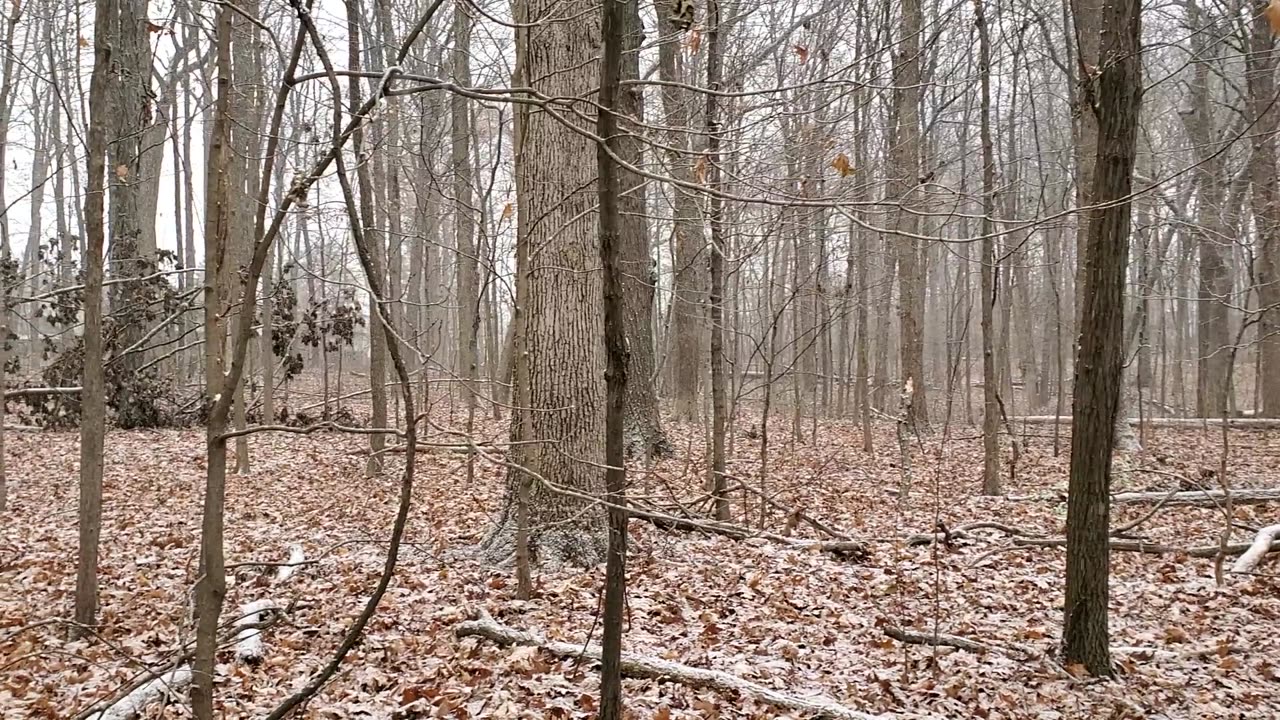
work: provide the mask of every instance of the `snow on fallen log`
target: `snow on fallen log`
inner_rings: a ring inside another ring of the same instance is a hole
[[[103,711],[89,715],[86,720],[132,720],[140,716],[147,706],[168,696],[177,694],[192,681],[192,672],[188,666],[183,665],[141,685]]]
[[[1216,507],[1225,506],[1226,494],[1220,490],[1195,490],[1175,493],[1163,492],[1132,492],[1112,494],[1112,504],[1130,504],[1161,503],[1166,506],[1195,506]],[[1269,502],[1280,502],[1280,489],[1237,489],[1229,491],[1233,505],[1257,504]]]
[[[1147,418],[1143,421],[1148,427],[1163,428],[1182,428],[1221,427],[1224,418],[1198,418],[1162,417],[1160,418]],[[1280,419],[1244,418],[1227,418],[1228,427],[1242,429],[1280,429]],[[1026,425],[1053,425],[1057,424],[1068,426],[1072,425],[1072,417],[1044,415],[1042,416],[1022,416],[1010,418],[1011,423]],[[1130,418],[1126,421],[1132,426],[1140,422],[1138,418]]]
[[[275,580],[277,583],[287,581],[296,571],[298,566],[305,562],[305,554],[301,545],[293,544],[289,548],[289,556],[287,564],[280,566],[277,572]]]
[[[1264,557],[1280,540],[1280,524],[1263,528],[1259,530],[1253,542],[1247,551],[1238,558],[1232,568],[1232,572],[1239,573],[1252,573]]]
[[[264,647],[262,639],[260,624],[265,621],[270,613],[282,608],[279,604],[270,600],[258,600],[241,606],[236,623],[237,630],[236,639],[236,659],[251,665],[256,665],[261,662],[264,656]]]
[[[621,672],[626,677],[644,679],[659,679],[678,682],[696,689],[709,689],[750,697],[778,708],[804,713],[808,717],[838,720],[892,720],[896,718],[932,718],[937,716],[868,714],[839,704],[832,699],[821,695],[801,696],[784,693],[732,674],[623,652],[621,662]],[[599,662],[601,655],[600,646],[550,641],[499,623],[482,609],[480,619],[463,622],[453,627],[456,637],[480,637],[504,646],[521,646],[536,647],[562,658],[585,658]]]

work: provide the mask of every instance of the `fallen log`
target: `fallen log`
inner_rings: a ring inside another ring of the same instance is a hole
[[[1226,556],[1235,556],[1248,552],[1253,545],[1249,543],[1229,544],[1224,549],[1217,545],[1186,547],[1130,540],[1121,540],[1113,538],[1110,543],[1111,550],[1136,552],[1150,554],[1182,554],[1199,558],[1215,558],[1220,552]],[[1066,547],[1066,538],[1013,538],[1014,546],[1039,547]],[[1270,550],[1280,550],[1280,539],[1270,544]]]
[[[301,545],[293,544],[289,548],[290,553],[287,563],[279,567],[274,581],[278,583],[286,581],[293,575],[297,568],[303,564],[306,560],[304,551]]]
[[[264,658],[264,647],[260,628],[269,614],[280,610],[284,607],[272,600],[258,600],[241,606],[236,624],[236,659],[249,665],[258,665]]]
[[[1159,418],[1147,418],[1141,421],[1149,427],[1162,428],[1184,428],[1221,427],[1224,418],[1197,418],[1161,417]],[[1228,427],[1240,429],[1280,429],[1280,419],[1244,418],[1227,418]],[[1012,423],[1026,425],[1071,425],[1073,419],[1069,416],[1059,416],[1045,415],[1043,416],[1023,416],[1010,418]],[[1140,422],[1138,418],[1130,418],[1126,421],[1133,426]]]
[[[625,677],[673,681],[698,689],[710,689],[749,697],[778,708],[803,713],[810,717],[840,720],[888,720],[892,718],[921,717],[901,715],[894,716],[865,713],[839,704],[832,699],[821,695],[801,696],[784,693],[732,674],[624,652],[621,659],[621,672]],[[599,662],[602,653],[599,646],[550,641],[499,623],[482,610],[480,619],[463,622],[453,628],[456,637],[480,637],[504,646],[519,646],[536,647],[560,658],[583,658]]]
[[[1247,551],[1238,558],[1231,570],[1235,573],[1246,573],[1253,572],[1268,552],[1274,549],[1280,549],[1280,524],[1263,528],[1259,530],[1253,542]]]
[[[1225,505],[1226,494],[1221,490],[1193,490],[1173,493],[1164,491],[1156,492],[1136,492],[1116,493],[1111,496],[1112,504],[1130,504],[1161,503],[1166,506],[1194,506],[1217,507]],[[1229,491],[1233,505],[1259,504],[1270,502],[1280,502],[1280,489],[1237,489]]]
[[[140,716],[147,706],[169,695],[176,695],[191,683],[192,673],[189,666],[183,665],[141,685],[102,711],[88,716],[88,720],[132,720]]]

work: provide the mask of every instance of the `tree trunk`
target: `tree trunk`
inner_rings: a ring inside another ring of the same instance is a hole
[[[979,37],[979,67],[981,87],[981,114],[980,137],[982,148],[983,176],[983,208],[980,280],[981,325],[983,366],[983,443],[984,457],[982,489],[984,495],[998,495],[1001,491],[1000,475],[999,412],[994,351],[994,319],[996,258],[994,250],[995,176],[995,163],[991,124],[990,71],[990,37],[986,20],[984,3],[980,0],[975,5],[977,16],[975,20]]]
[[[1066,583],[1063,641],[1064,660],[1068,663],[1080,663],[1093,675],[1110,676],[1108,617],[1110,486],[1115,417],[1119,406],[1123,356],[1124,287],[1130,227],[1130,201],[1142,88],[1140,56],[1140,5],[1138,0],[1110,0],[1104,12],[1101,57],[1106,57],[1096,81],[1086,88],[1098,118],[1099,138],[1092,198],[1104,206],[1090,213],[1081,333],[1074,380],[1073,431],[1068,501]]]
[[[590,566],[604,559],[606,539],[604,510],[595,502],[558,492],[548,483],[597,498],[603,489],[604,409],[605,404],[603,325],[599,304],[602,295],[594,188],[596,176],[592,143],[539,111],[529,111],[522,121],[520,149],[516,159],[520,213],[528,252],[518,253],[517,273],[524,275],[516,296],[526,324],[524,346],[519,350],[528,373],[517,373],[516,383],[527,382],[528,407],[515,414],[514,436],[550,443],[519,445],[512,454],[512,463],[536,473],[529,486],[529,549],[534,562],[567,562]],[[528,85],[547,96],[578,97],[595,91],[599,72],[593,59],[600,44],[600,29],[596,16],[590,13],[530,28],[519,55]],[[505,561],[515,553],[516,506],[524,471],[509,470],[506,497],[495,526],[480,548],[487,560]],[[542,18],[558,9],[550,0],[521,0],[514,5],[517,18]]]
[[[624,45],[640,45],[626,37],[639,26],[637,0],[607,0],[602,4],[600,81],[597,135],[604,140],[596,148],[598,174],[597,189],[599,208],[599,255],[603,273],[602,293],[606,358],[607,400],[605,422],[606,497],[611,505],[608,509],[608,547],[602,621],[601,688],[599,720],[623,720],[621,653],[625,606],[628,515],[626,508],[626,487],[624,421],[627,397],[628,372],[627,325],[624,315],[623,286],[619,252],[621,228],[619,195],[623,189],[617,166],[610,153],[619,150],[617,111],[619,107],[620,79]]]
[[[1260,337],[1262,414],[1266,417],[1280,417],[1280,191],[1278,187],[1276,136],[1280,115],[1274,105],[1276,92],[1275,73],[1277,62],[1275,43],[1266,13],[1259,11],[1268,4],[1259,2],[1250,27],[1249,52],[1246,56],[1250,114],[1254,122],[1250,163],[1252,186],[1251,201],[1259,243],[1257,266],[1258,299],[1261,310]]]
[[[379,229],[374,204],[374,190],[369,162],[366,161],[363,126],[357,126],[351,137],[353,154],[360,160],[356,167],[359,201],[359,218],[353,217],[350,221],[360,223],[368,246],[372,270],[376,274],[378,287],[386,287],[385,237]],[[369,325],[370,358],[369,374],[372,415],[371,421],[374,427],[388,427],[386,382],[388,353],[386,333],[378,331],[382,324],[378,316],[387,298],[371,297]],[[361,37],[358,19],[361,8],[359,0],[346,0],[348,39],[348,66],[357,71],[361,66]],[[386,438],[381,434],[370,434],[370,452],[365,475],[372,476],[382,471]],[[359,77],[351,76],[349,84],[350,106],[352,114],[362,105],[362,96]]]
[[[226,285],[223,279],[228,258],[232,203],[230,154],[232,90],[231,38],[233,10],[229,4],[220,5],[216,18],[215,49],[217,81],[205,176],[205,237],[203,287],[205,335],[205,374],[206,396],[214,403],[206,428],[206,483],[201,527],[200,570],[195,592],[197,624],[191,700],[193,715],[199,720],[213,720],[213,692],[219,618],[226,591],[224,536],[225,489],[227,465],[226,441],[220,438],[227,426],[227,412],[224,394],[232,390],[224,380]]]
[[[95,39],[94,66],[90,84],[90,121],[88,126],[87,179],[85,198],[86,241],[87,247],[83,309],[85,326],[80,432],[79,550],[74,617],[79,627],[71,635],[79,635],[96,624],[98,548],[101,528],[103,457],[105,409],[102,328],[103,251],[105,239],[104,201],[106,164],[112,109],[112,87],[111,68],[115,62],[113,25],[121,8],[114,0],[98,0],[95,11],[94,34]]]
[[[920,181],[920,64],[922,13],[919,0],[903,0],[899,47],[894,67],[897,129],[891,152],[890,197],[900,205],[896,212],[894,248],[898,266],[899,294],[899,316],[900,382],[912,384],[908,421],[916,428],[928,423],[928,412],[923,354],[924,296],[924,267],[921,255],[921,241],[913,237],[919,230],[919,217],[906,209],[914,203],[913,195]]]
[[[1228,267],[1231,251],[1231,232],[1225,220],[1225,159],[1216,136],[1210,84],[1213,71],[1206,56],[1206,61],[1195,63],[1190,93],[1192,106],[1183,119],[1195,152],[1196,163],[1193,168],[1197,191],[1197,217],[1199,276],[1197,295],[1197,381],[1196,412],[1199,417],[1216,417],[1228,409],[1227,382],[1231,330],[1228,306],[1232,292],[1232,281]],[[1203,26],[1209,24],[1204,12],[1194,0],[1188,3],[1188,22],[1198,31],[1191,34],[1193,51],[1202,56],[1210,52],[1212,40]]]
[[[706,256],[701,213],[696,196],[686,188],[672,185],[673,230],[675,238],[671,306],[671,374],[675,416],[680,421],[691,422],[697,419],[699,412],[698,396],[701,373],[704,326],[703,317]],[[695,166],[705,168],[705,160],[695,161],[691,155],[690,134],[685,130],[693,126],[693,93],[673,85],[664,85],[661,93],[666,125],[674,129],[667,136],[667,173],[684,183],[694,181]],[[659,34],[668,40],[659,46],[659,77],[665,83],[690,83],[680,46],[682,36],[666,13],[660,11],[658,25]]]
[[[461,381],[462,394],[468,413],[468,432],[473,421],[476,403],[477,357],[477,331],[479,292],[473,202],[470,141],[471,135],[469,108],[472,100],[453,93],[450,97],[451,124],[450,133],[453,180],[453,209],[456,256],[455,277],[457,300],[457,349],[455,373]],[[471,21],[466,3],[456,3],[454,8],[452,66],[453,81],[461,87],[469,87],[471,83],[470,57]]]
[[[712,409],[710,485],[715,501],[715,518],[723,523],[730,519],[730,503],[727,494],[725,444],[727,416],[724,310],[724,260],[726,253],[723,217],[723,200],[717,194],[710,198],[711,243],[709,265],[710,357]],[[721,89],[721,48],[723,42],[718,0],[708,0],[706,24],[708,31],[707,85],[711,91],[706,96],[705,118],[708,142],[708,182],[713,189],[720,189],[720,112],[717,94]]]
[[[620,185],[619,192],[620,229],[619,261],[621,266],[629,355],[625,436],[627,455],[648,458],[669,456],[674,450],[662,428],[656,388],[656,354],[653,318],[657,281],[656,262],[651,258],[647,202],[647,181],[634,173],[618,167]],[[622,23],[623,43],[621,70],[623,80],[639,80],[639,57],[644,38],[643,26],[633,4],[627,3]],[[629,117],[644,122],[644,86],[630,85],[621,88],[618,98],[619,121],[625,126]],[[628,128],[633,135],[623,134],[615,144],[619,157],[636,166],[643,165],[643,129]]]

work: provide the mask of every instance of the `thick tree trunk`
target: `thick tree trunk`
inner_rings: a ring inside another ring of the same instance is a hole
[[[1252,208],[1259,241],[1257,265],[1258,299],[1261,308],[1260,339],[1262,412],[1264,416],[1280,418],[1280,189],[1277,176],[1277,145],[1275,137],[1280,120],[1280,112],[1274,105],[1276,91],[1275,74],[1277,62],[1275,43],[1266,12],[1256,11],[1268,5],[1264,2],[1258,2],[1250,28],[1249,52],[1246,56],[1250,114],[1255,124],[1250,134],[1253,148],[1250,158]]]
[[[520,222],[528,252],[518,254],[517,273],[522,275],[516,297],[526,325],[520,355],[528,370],[517,374],[516,383],[525,382],[528,406],[515,414],[513,435],[547,443],[518,445],[513,454],[512,463],[536,473],[528,485],[529,548],[535,562],[593,565],[604,559],[606,539],[604,510],[595,502],[563,494],[550,484],[597,498],[603,491],[604,408],[605,404],[603,322],[599,307],[602,292],[595,204],[594,144],[539,111],[531,110],[523,117],[517,167]],[[600,29],[596,15],[589,13],[531,27],[519,54],[529,85],[547,96],[576,97],[592,94],[597,86],[596,48],[600,46]],[[526,473],[513,468],[508,472],[506,498],[495,527],[481,545],[485,558],[497,562],[509,560],[515,552],[517,498]],[[549,0],[520,0],[515,7],[516,18],[542,18],[559,10]]]
[[[1081,333],[1076,365],[1073,405],[1073,435],[1068,498],[1066,588],[1063,640],[1064,660],[1069,663],[1080,663],[1093,675],[1111,675],[1108,638],[1110,482],[1115,418],[1119,407],[1123,361],[1124,288],[1130,229],[1130,195],[1137,142],[1137,127],[1142,93],[1140,54],[1140,3],[1136,0],[1110,0],[1104,12],[1101,54],[1105,59],[1096,82],[1086,89],[1098,118],[1099,138],[1092,198],[1107,205],[1090,213]]]
[[[625,434],[627,454],[646,458],[671,455],[673,449],[662,428],[655,382],[656,354],[653,318],[657,279],[656,264],[651,257],[647,202],[647,181],[634,173],[619,168],[619,202],[620,218],[619,259],[621,266],[629,356]],[[635,165],[643,165],[643,129],[626,127],[628,117],[644,122],[644,86],[632,85],[620,88],[618,99],[619,120],[623,127],[636,135],[623,135],[615,145],[620,158]],[[628,3],[622,22],[623,52],[621,59],[621,76],[624,81],[639,79],[639,53],[644,40],[644,30],[636,8]]]
[[[1231,331],[1228,306],[1232,292],[1232,280],[1228,266],[1231,257],[1230,230],[1225,219],[1225,158],[1215,133],[1214,101],[1211,95],[1212,70],[1207,62],[1195,63],[1190,93],[1191,107],[1183,119],[1195,152],[1196,163],[1193,170],[1197,193],[1197,221],[1199,274],[1197,294],[1197,379],[1196,414],[1201,417],[1219,416],[1228,410],[1227,383],[1231,353],[1229,349]],[[1209,53],[1212,40],[1204,26],[1209,23],[1202,8],[1193,1],[1188,3],[1188,22],[1198,31],[1191,34],[1192,47],[1199,56]]]
[[[670,340],[671,354],[671,391],[676,419],[687,423],[699,417],[699,396],[704,328],[703,308],[706,290],[706,245],[697,197],[684,187],[672,186],[673,229],[675,238],[671,306]],[[695,181],[695,166],[705,168],[705,159],[700,164],[691,156],[690,134],[684,129],[693,127],[693,93],[673,85],[665,85],[661,94],[666,126],[673,128],[667,137],[667,172],[682,182]],[[659,77],[666,83],[691,83],[680,47],[682,37],[665,12],[659,12],[658,30],[661,36],[669,39],[659,46]]]

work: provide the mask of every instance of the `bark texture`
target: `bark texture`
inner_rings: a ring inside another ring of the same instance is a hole
[[[495,527],[480,546],[489,561],[505,562],[515,554],[517,501],[521,482],[529,480],[529,548],[533,562],[593,565],[605,558],[605,513],[598,504],[556,492],[548,482],[599,498],[603,489],[605,372],[601,280],[594,190],[596,163],[593,143],[559,123],[540,108],[524,113],[520,125],[521,140],[517,156],[518,211],[527,252],[517,252],[518,302],[524,326],[519,360],[528,370],[515,373],[529,405],[516,411],[512,436],[533,443],[517,446],[508,475],[506,498]],[[596,91],[598,77],[595,57],[601,40],[597,15],[590,13],[530,27],[518,53],[529,85],[547,97],[583,97]],[[517,18],[542,18],[559,13],[559,6],[548,0],[519,0],[514,7]]]
[[[623,297],[629,356],[625,432],[627,455],[647,458],[671,455],[673,449],[662,428],[655,382],[656,357],[654,331],[654,303],[657,280],[655,263],[650,253],[646,181],[634,173],[618,167],[619,177],[618,201],[620,216],[619,257],[622,275]],[[621,134],[615,145],[619,157],[637,166],[642,163],[643,143],[638,136],[642,131],[631,126],[627,119],[644,120],[644,93],[641,84],[620,87],[617,104]],[[623,80],[639,80],[639,52],[644,40],[644,30],[637,9],[628,2],[622,18],[622,39],[621,76]]]
[[[921,81],[920,42],[922,19],[920,0],[903,0],[898,50],[895,59],[894,77],[897,126],[895,141],[890,153],[890,198],[900,204],[895,223],[898,233],[894,239],[894,249],[898,265],[900,377],[904,387],[909,380],[912,388],[908,422],[917,427],[928,422],[923,352],[924,302],[924,265],[920,240],[913,237],[919,231],[919,217],[908,210],[919,182],[921,166],[920,85]]]
[[[696,195],[684,188],[671,186],[674,241],[670,336],[671,390],[676,418],[687,423],[699,417],[699,397],[704,326],[703,309],[706,291],[706,244]],[[667,85],[662,88],[662,100],[666,126],[673,128],[666,139],[668,172],[677,180],[690,182],[695,180],[695,170],[699,165],[690,152],[693,148],[689,133],[682,128],[693,128],[695,94],[683,88]],[[679,46],[682,36],[665,13],[660,12],[658,26],[661,36],[670,39],[659,47],[659,76],[662,81],[672,83],[692,83]]]
[[[1140,31],[1140,5],[1138,0],[1109,0],[1104,13],[1100,73],[1097,83],[1088,89],[1100,129],[1093,190],[1094,202],[1109,204],[1090,213],[1081,331],[1076,364],[1067,525],[1066,591],[1063,644],[1065,662],[1082,664],[1092,675],[1111,675],[1108,626],[1110,488],[1115,419],[1119,405],[1123,358],[1124,283],[1128,254],[1131,206],[1127,198],[1131,191],[1141,98]]]
[[[1251,200],[1259,246],[1256,272],[1261,313],[1260,332],[1262,414],[1268,417],[1280,417],[1280,189],[1277,176],[1277,145],[1275,136],[1280,122],[1280,114],[1274,104],[1276,93],[1275,75],[1277,63],[1275,43],[1266,14],[1260,11],[1269,3],[1258,2],[1250,27],[1249,51],[1246,56],[1249,111],[1254,123],[1250,167],[1252,187]]]

